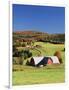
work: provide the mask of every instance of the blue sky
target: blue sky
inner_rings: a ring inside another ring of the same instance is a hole
[[[63,7],[56,7],[46,6],[42,6],[28,5],[24,5],[20,4],[22,5],[17,4],[13,4],[13,31],[20,31],[31,30],[44,32],[51,33],[64,33],[65,31],[65,8]]]

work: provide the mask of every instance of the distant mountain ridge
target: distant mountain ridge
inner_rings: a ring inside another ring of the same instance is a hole
[[[45,32],[44,34],[44,32],[34,31],[15,31],[17,32],[13,32],[13,38],[17,40],[20,39],[18,40],[22,40],[26,41],[31,39],[32,41],[35,40],[45,42],[53,42],[64,43],[65,41],[65,34],[63,33],[62,35],[61,33],[57,34],[50,34]]]
[[[20,34],[49,34],[44,32],[38,31],[34,31],[28,30],[30,31],[16,31],[13,33]]]

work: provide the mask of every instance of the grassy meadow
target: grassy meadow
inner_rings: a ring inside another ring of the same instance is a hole
[[[54,44],[42,42],[36,42],[35,41],[34,46],[39,45],[42,47],[37,47],[32,49],[30,48],[31,53],[32,51],[33,56],[38,56],[40,54],[43,56],[50,56],[54,55],[55,51],[61,51],[62,56],[63,64],[59,65],[48,65],[44,67],[40,68],[39,66],[38,68],[36,67],[29,66],[23,65],[13,65],[13,69],[15,69],[15,71],[13,71],[12,78],[12,84],[15,85],[26,85],[35,84],[39,84],[54,83],[63,83],[65,80],[65,68],[64,70],[65,64],[65,57],[64,44]],[[25,48],[18,48],[22,50],[23,49]],[[26,63],[26,60],[23,62]]]

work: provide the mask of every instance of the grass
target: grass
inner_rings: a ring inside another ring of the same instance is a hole
[[[64,45],[62,44],[51,44],[47,43],[47,44],[43,42],[35,42],[34,46],[35,45],[41,45],[42,47],[41,48],[37,48],[39,51],[40,49],[41,54],[44,56],[48,56],[49,54],[49,56],[54,54],[54,52],[58,50],[61,51],[62,56],[63,64],[59,65],[48,65],[42,68],[33,67],[29,66],[21,65],[13,65],[13,69],[14,69],[12,78],[13,82],[13,85],[23,85],[38,84],[53,83],[61,83],[65,81],[65,71],[64,66],[65,58],[65,54],[63,50],[64,49]],[[33,49],[33,50],[30,51],[33,53],[33,56],[39,56],[36,54],[40,53],[38,51]]]
[[[22,70],[20,72],[20,70],[13,72],[13,79],[14,77],[13,81],[13,85],[23,85],[34,84],[38,84],[42,83],[40,84],[47,83],[59,83],[64,82],[64,77],[65,77],[64,73],[64,69],[63,66],[55,66],[51,65],[53,66],[46,66],[42,68],[35,68],[37,67],[33,68],[35,67],[26,66],[22,66]],[[18,67],[20,66],[15,66]],[[20,68],[21,70],[21,67]]]

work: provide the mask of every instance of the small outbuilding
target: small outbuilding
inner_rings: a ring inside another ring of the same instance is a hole
[[[43,65],[44,66],[48,64],[60,64],[59,60],[57,56],[48,56],[44,57],[32,57],[29,63],[29,65],[34,66],[38,66]]]

